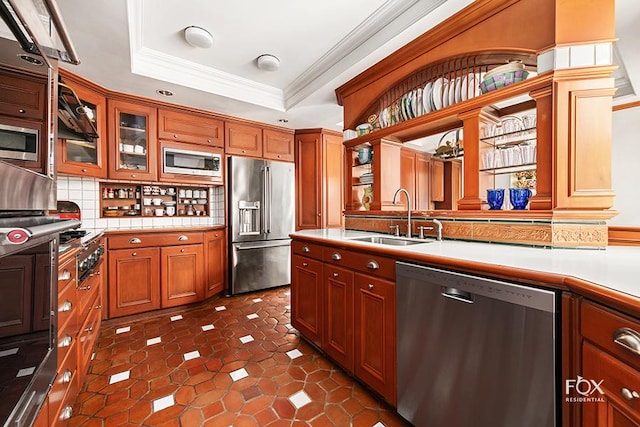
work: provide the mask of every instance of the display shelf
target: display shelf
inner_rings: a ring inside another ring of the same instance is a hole
[[[537,135],[536,132],[536,128],[534,127],[502,134],[480,138],[481,143],[482,142],[496,147],[500,146],[513,145],[518,145],[522,143],[536,140]]]
[[[536,163],[528,163],[526,164],[515,165],[509,166],[499,167],[483,169],[480,169],[480,172],[490,173],[495,175],[506,174],[530,170],[536,170]]]

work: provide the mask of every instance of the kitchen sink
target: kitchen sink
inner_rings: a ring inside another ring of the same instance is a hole
[[[397,237],[371,236],[361,237],[348,239],[350,240],[371,243],[386,245],[399,246],[406,246],[427,243],[435,241],[431,239],[420,239],[422,240]]]

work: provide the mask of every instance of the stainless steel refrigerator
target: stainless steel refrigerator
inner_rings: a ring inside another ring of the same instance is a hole
[[[290,235],[295,229],[295,209],[294,164],[289,163],[233,156],[228,158],[228,205],[230,294],[236,294],[290,284]]]

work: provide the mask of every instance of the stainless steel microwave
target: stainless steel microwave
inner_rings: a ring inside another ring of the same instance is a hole
[[[163,147],[163,171],[167,173],[196,176],[222,177],[222,155],[218,153],[188,150],[167,147]]]
[[[8,124],[0,124],[0,159],[10,159],[28,161],[37,161],[39,157],[39,130],[31,128],[7,125]]]

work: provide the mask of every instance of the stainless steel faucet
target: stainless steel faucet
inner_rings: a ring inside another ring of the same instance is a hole
[[[437,227],[436,234],[436,239],[439,241],[443,240],[442,239],[442,234],[443,226],[441,222],[438,219],[434,218],[430,218],[426,220],[433,222],[436,227]]]
[[[411,198],[407,190],[403,188],[400,188],[395,192],[392,203],[396,205],[396,200],[399,193],[403,192],[405,194],[407,201],[407,237],[410,238],[412,237],[411,230]]]

